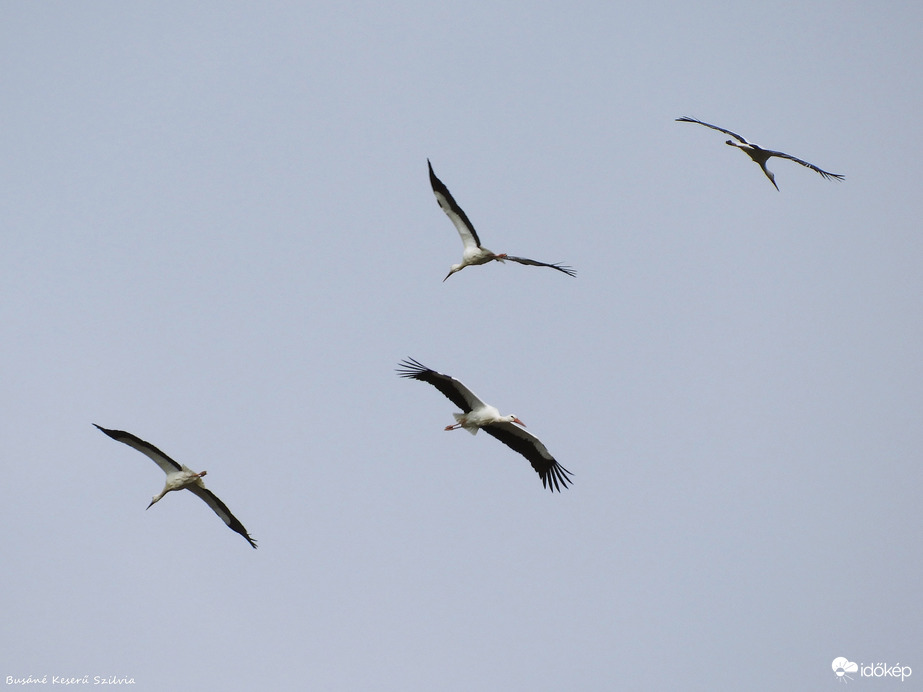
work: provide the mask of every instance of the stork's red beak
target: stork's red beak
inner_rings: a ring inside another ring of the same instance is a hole
[[[525,428],[526,426],[526,424],[518,418],[513,418],[513,420],[512,422],[516,423]]]

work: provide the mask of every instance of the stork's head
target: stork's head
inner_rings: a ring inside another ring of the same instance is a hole
[[[519,425],[525,428],[526,426],[524,422],[519,419],[515,414],[511,414],[506,417],[508,422],[514,423]]]
[[[777,183],[775,181],[774,173],[769,170],[766,165],[765,161],[757,161],[766,176],[777,190],[779,190]]]
[[[444,281],[448,279],[452,275],[457,272],[461,270],[465,265],[461,264],[453,264],[450,269],[450,271],[443,280]]]

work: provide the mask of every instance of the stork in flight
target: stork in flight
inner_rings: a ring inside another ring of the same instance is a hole
[[[430,180],[433,191],[439,205],[455,226],[460,236],[464,246],[462,262],[452,265],[450,271],[443,281],[467,266],[484,264],[495,260],[500,262],[511,261],[526,265],[550,267],[575,278],[576,272],[566,265],[545,263],[521,257],[511,256],[505,253],[497,254],[481,246],[479,238],[472,224],[465,213],[459,206],[445,185],[436,177],[429,159],[427,159]]]
[[[166,474],[166,482],[163,490],[157,495],[153,497],[147,509],[160,500],[169,492],[186,488],[203,500],[231,529],[244,537],[254,549],[257,548],[256,540],[250,537],[246,529],[221,500],[205,487],[202,477],[206,475],[206,471],[196,473],[184,465],[179,464],[153,445],[129,433],[123,431],[106,429],[94,424],[97,428],[110,437],[127,445],[141,452],[153,460]]]
[[[450,376],[431,370],[411,357],[401,362],[397,372],[402,377],[417,380],[431,384],[464,412],[452,414],[457,422],[453,425],[446,426],[445,430],[464,429],[475,435],[480,428],[528,459],[546,487],[553,492],[571,483],[570,472],[560,466],[540,440],[524,429],[525,424],[513,414],[501,416],[497,408],[485,403],[463,384]]]
[[[844,176],[828,172],[810,163],[790,155],[777,151],[764,149],[757,145],[749,142],[739,135],[729,130],[689,117],[676,118],[676,122],[692,122],[722,132],[736,139],[738,141],[727,140],[726,144],[738,148],[748,155],[754,162],[758,164],[777,190],[779,190],[774,178],[774,174],[768,170],[766,163],[770,157],[778,157],[794,161],[818,173],[827,180],[844,180]]]

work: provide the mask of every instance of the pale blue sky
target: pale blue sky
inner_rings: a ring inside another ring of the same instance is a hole
[[[0,452],[7,465],[2,494],[0,676],[131,676],[137,690],[834,690],[833,658],[908,665],[917,672],[907,682],[856,680],[856,689],[923,689],[921,430],[923,411],[923,207],[919,179],[923,8],[918,3],[790,2],[768,3],[7,3],[0,29],[0,196],[3,353]],[[430,386],[397,378],[393,369],[407,355],[457,377],[502,411],[517,413],[575,477],[572,489],[550,495],[525,460],[487,436],[442,432],[455,407]],[[174,493],[145,512],[164,475],[149,459],[99,433],[91,424],[133,432],[198,471],[260,543],[256,552],[189,493]],[[492,250],[572,265],[579,277],[518,265],[472,267],[441,283],[463,248],[428,186],[427,156]],[[833,183],[790,161],[771,160],[780,192],[718,132],[673,120],[695,115],[847,177]]]

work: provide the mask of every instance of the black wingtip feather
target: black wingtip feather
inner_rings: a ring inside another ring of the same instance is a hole
[[[573,481],[570,472],[556,462],[542,476],[543,486],[548,488],[552,492],[556,491],[561,492],[562,487],[566,490]]]
[[[400,377],[414,379],[418,379],[421,374],[428,372],[434,372],[429,368],[412,358],[408,357],[401,362],[396,370]]]

